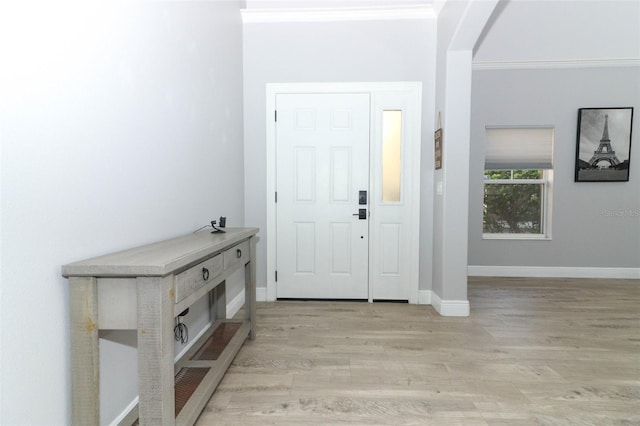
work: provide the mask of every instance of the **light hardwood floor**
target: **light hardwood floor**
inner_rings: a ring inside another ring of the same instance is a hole
[[[431,306],[388,303],[318,302],[282,302],[257,304],[257,339],[246,343],[198,421],[198,426],[219,425],[307,424],[528,425],[640,425],[640,280],[600,280],[472,278],[469,283],[470,318],[440,317]]]

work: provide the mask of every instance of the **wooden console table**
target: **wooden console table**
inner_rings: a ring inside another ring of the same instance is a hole
[[[62,266],[62,275],[68,277],[70,290],[72,409],[73,425],[99,425],[99,329],[136,329],[138,345],[139,402],[137,411],[129,416],[132,423],[137,417],[140,425],[191,425],[195,422],[246,338],[254,339],[255,333],[255,266],[256,228],[226,228],[226,233],[213,234],[205,231]],[[199,299],[209,295],[212,326],[178,362],[174,364],[174,318]],[[241,267],[245,272],[245,319],[236,322],[226,319],[225,279]],[[223,329],[235,322],[233,336],[221,353],[211,356],[205,356],[217,329]],[[189,376],[188,400],[176,409],[180,377]]]

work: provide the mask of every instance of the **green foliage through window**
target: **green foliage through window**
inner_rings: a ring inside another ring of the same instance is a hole
[[[542,170],[485,170],[485,179],[491,180],[506,179],[528,179],[542,179]]]
[[[529,180],[541,180],[543,175],[542,170],[485,170],[483,226],[483,233],[534,234],[543,234],[542,219],[544,182],[534,182],[528,183]],[[490,182],[496,180],[506,180],[509,182]]]

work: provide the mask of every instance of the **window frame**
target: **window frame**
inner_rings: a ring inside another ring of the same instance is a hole
[[[483,226],[482,239],[487,240],[551,240],[551,210],[553,169],[535,169],[541,171],[541,179],[486,179],[485,169],[483,172],[483,207],[484,205],[484,192],[486,184],[495,185],[506,184],[510,185],[531,184],[537,184],[541,185],[541,210],[540,215],[541,233],[484,233],[484,208],[482,214]],[[524,169],[505,169],[511,171],[512,177],[514,170],[526,170]]]

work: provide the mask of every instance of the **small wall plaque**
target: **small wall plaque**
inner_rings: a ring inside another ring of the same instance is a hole
[[[435,152],[435,169],[442,169],[442,128],[440,128],[434,132]]]

